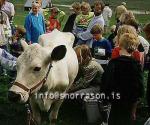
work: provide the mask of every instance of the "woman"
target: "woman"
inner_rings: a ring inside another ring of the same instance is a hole
[[[39,9],[40,7],[39,3],[34,2],[33,4],[32,2],[32,13],[29,13],[25,20],[26,37],[26,41],[30,44],[33,43],[37,43],[38,41],[38,37],[43,34],[44,34],[46,30],[45,28],[45,24],[43,16],[39,13]]]

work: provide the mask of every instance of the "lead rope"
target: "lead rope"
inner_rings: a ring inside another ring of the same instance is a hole
[[[36,121],[34,120],[31,109],[30,110],[30,106],[28,102],[26,105],[25,103],[25,106],[27,110],[27,125],[31,125],[32,122],[33,124],[34,125],[38,125]]]
[[[38,125],[36,121],[35,121],[33,117],[32,110],[31,110],[29,102],[28,101],[26,105],[25,103],[25,106],[27,110],[27,125],[31,125],[31,123],[32,121],[34,125]],[[44,83],[45,83],[47,79],[51,68],[52,68],[52,64],[50,64],[48,70],[46,74]]]
[[[25,106],[27,110],[27,125],[31,125],[31,111],[29,105],[30,104],[25,104]]]

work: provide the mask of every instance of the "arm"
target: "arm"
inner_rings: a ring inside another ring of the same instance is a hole
[[[26,30],[26,38],[27,42],[30,42],[31,40],[31,20],[29,19],[29,15],[28,15],[25,20],[25,25],[24,26]]]
[[[44,18],[41,14],[42,18],[43,26],[44,34],[46,32],[45,21],[44,22]]]
[[[17,58],[13,56],[6,51],[2,49],[0,50],[2,53],[0,57],[0,62],[3,67],[9,70],[16,70],[16,62]]]

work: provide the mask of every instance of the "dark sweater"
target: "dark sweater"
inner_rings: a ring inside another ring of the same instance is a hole
[[[111,58],[111,48],[112,50],[111,45],[107,39],[104,38],[98,41],[93,41],[92,48],[92,56],[97,59],[106,59],[107,60],[110,56]],[[98,49],[104,49],[105,51],[105,55],[100,55],[98,51]]]
[[[69,16],[67,21],[64,27],[63,32],[72,32],[75,19],[77,15],[75,14],[73,14]]]
[[[109,63],[107,68],[103,75],[102,80],[102,84],[101,89],[108,97],[109,95],[109,101],[111,101],[113,103],[129,104],[133,104],[135,102],[141,97],[143,96],[144,89],[143,84],[143,73],[141,67],[141,66],[136,60],[131,57],[123,56],[121,56],[115,59],[112,59]],[[115,94],[119,93],[120,95],[120,99],[116,99],[116,94],[114,98],[112,95],[112,92],[115,92]]]

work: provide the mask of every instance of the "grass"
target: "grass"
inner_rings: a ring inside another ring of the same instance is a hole
[[[24,21],[26,16],[28,13],[29,12],[24,12],[24,4],[26,0],[12,0],[12,1],[15,5],[16,11],[16,15],[14,19],[14,23],[18,25],[24,25]],[[127,6],[129,9],[146,10],[150,10],[149,5],[150,7],[150,3],[149,0],[126,0],[127,4]],[[148,15],[136,15],[136,16],[140,23],[144,24],[150,21],[150,16]],[[79,0],[52,0],[54,4],[61,4],[59,5],[64,4],[70,5],[75,1],[81,1]],[[64,26],[67,19],[70,14],[69,8],[61,7],[59,8],[64,11],[66,14],[65,20],[64,21],[62,25],[62,29],[63,27]],[[111,0],[111,4],[113,9],[116,5],[118,5],[123,1],[121,0]],[[114,24],[115,21],[113,17],[111,20],[111,24]],[[110,0],[105,0],[106,2],[110,2]]]

